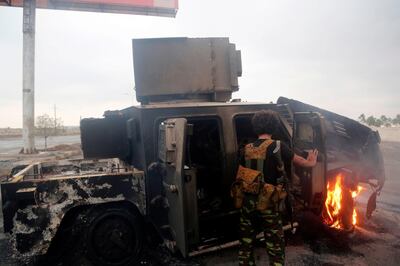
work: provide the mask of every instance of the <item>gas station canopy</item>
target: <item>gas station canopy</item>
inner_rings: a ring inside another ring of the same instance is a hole
[[[178,7],[178,0],[36,0],[36,8],[51,9],[70,10],[81,11],[104,12],[111,13],[121,13],[130,14],[147,15],[162,16],[175,17]],[[0,6],[23,7],[23,0],[0,0]]]
[[[34,105],[35,77],[35,26],[36,8],[82,11],[117,13],[144,15],[175,17],[178,9],[178,0],[0,0],[0,6],[19,7],[23,7],[23,84],[22,88],[23,94],[23,138],[24,146],[21,152],[29,154],[36,152],[34,135],[35,111]]]

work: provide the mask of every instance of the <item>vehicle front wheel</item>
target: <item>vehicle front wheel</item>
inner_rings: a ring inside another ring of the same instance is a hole
[[[92,218],[85,236],[85,240],[87,249],[87,258],[96,265],[112,266],[133,265],[139,262],[143,243],[143,226],[141,217],[137,212],[128,210],[127,208],[103,207],[96,210],[94,214],[90,215]]]

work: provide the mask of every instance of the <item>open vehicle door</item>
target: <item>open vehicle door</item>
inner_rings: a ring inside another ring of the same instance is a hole
[[[304,201],[304,205],[319,214],[322,210],[324,200],[326,191],[326,164],[325,135],[325,130],[323,117],[317,112],[304,112],[299,113],[294,113],[294,130],[293,139],[294,149],[297,154],[315,149],[319,151],[317,163],[315,167],[308,169],[296,166],[295,173],[300,179],[302,189],[301,194]]]
[[[196,184],[196,178],[195,171],[185,166],[186,144],[188,133],[188,127],[187,120],[183,118],[177,118],[175,119],[169,119],[161,123],[159,127],[159,137],[158,148],[159,158],[166,166],[167,173],[163,181],[164,188],[169,207],[168,217],[172,239],[175,243],[175,247],[181,252],[185,258],[188,254],[190,245],[198,240],[198,222]]]

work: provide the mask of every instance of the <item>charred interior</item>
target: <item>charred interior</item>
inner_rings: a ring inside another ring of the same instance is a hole
[[[196,168],[198,206],[200,215],[203,215],[220,211],[222,207],[222,200],[220,192],[223,189],[221,185],[221,178],[223,175],[223,151],[221,143],[221,129],[219,120],[216,118],[203,118],[199,119],[188,119],[188,123],[192,125],[193,131],[187,142],[187,151],[186,164],[191,168]]]
[[[235,226],[231,226],[227,221],[231,218],[232,212],[230,200],[227,196],[229,191],[229,187],[224,187],[223,183],[225,163],[224,158],[223,137],[222,133],[221,122],[218,117],[204,117],[200,118],[187,118],[192,132],[188,133],[185,164],[188,168],[194,170],[196,179],[196,197],[198,209],[198,219],[199,241],[204,244],[210,244],[217,239],[220,241],[228,235],[235,235]]]

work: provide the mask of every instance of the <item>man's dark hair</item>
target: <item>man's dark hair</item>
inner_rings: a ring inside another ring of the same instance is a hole
[[[278,114],[274,111],[270,110],[262,110],[255,113],[252,119],[252,124],[254,132],[258,135],[265,134],[271,134],[275,133],[275,130],[279,122]]]

